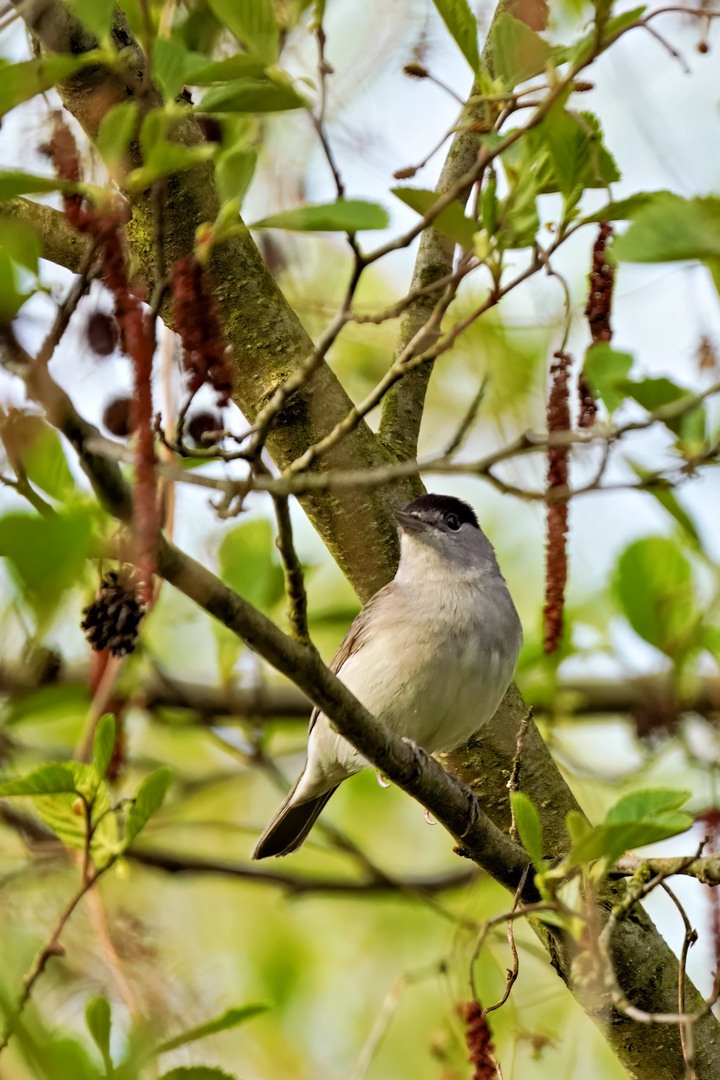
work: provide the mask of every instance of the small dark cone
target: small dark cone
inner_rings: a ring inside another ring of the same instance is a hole
[[[115,437],[126,438],[131,434],[134,429],[132,409],[133,409],[133,398],[122,396],[110,401],[105,408],[102,419],[103,424]]]
[[[190,419],[187,425],[188,434],[196,445],[201,448],[206,448],[214,442],[214,440],[206,440],[204,436],[221,431],[223,427],[221,418],[219,415],[207,412],[203,412],[197,414]]]
[[[113,353],[118,343],[118,329],[114,317],[102,311],[96,311],[89,318],[86,329],[88,345],[96,355],[104,357]]]
[[[84,610],[84,617],[81,626],[91,647],[98,651],[108,649],[113,656],[125,656],[134,650],[144,610],[136,598],[135,592],[119,581],[117,574],[111,573],[103,580],[98,594],[92,604]]]

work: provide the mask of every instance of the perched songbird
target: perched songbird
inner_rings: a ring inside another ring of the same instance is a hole
[[[450,750],[465,741],[493,716],[511,681],[522,642],[521,623],[491,545],[470,506],[452,496],[423,495],[395,514],[401,529],[401,559],[395,578],[372,597],[352,624],[330,667],[369,711],[399,735],[412,739],[429,753]],[[326,716],[315,709],[310,721],[307,763],[296,784],[260,838],[252,854],[255,859],[288,854],[301,846],[329,798],[341,782],[369,764],[331,725]]]

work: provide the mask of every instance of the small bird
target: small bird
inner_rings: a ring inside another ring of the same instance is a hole
[[[395,513],[401,529],[401,558],[395,578],[369,600],[352,624],[330,667],[370,712],[399,735],[413,740],[429,753],[450,750],[461,744],[493,717],[511,681],[522,642],[521,622],[491,546],[469,504],[450,496],[426,494]],[[326,716],[315,709],[310,720],[307,763],[297,782],[257,842],[252,859],[287,855],[301,846],[328,800],[341,782],[369,765],[350,743],[335,731]]]

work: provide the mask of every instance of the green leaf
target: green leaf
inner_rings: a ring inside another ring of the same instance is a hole
[[[7,559],[13,575],[42,623],[49,618],[64,592],[80,581],[91,546],[91,523],[88,514],[83,510],[72,514],[63,512],[46,518],[22,513],[9,513],[0,519],[0,555]]]
[[[363,230],[384,229],[388,227],[389,221],[387,213],[379,204],[358,200],[340,200],[327,204],[308,204],[267,217],[250,225],[250,229],[277,228],[293,231],[346,231],[352,233]]]
[[[581,221],[585,224],[607,221],[624,220],[632,220],[639,212],[650,204],[657,196],[670,194],[666,191],[658,191],[654,192],[639,192],[622,200],[612,201],[593,214],[583,217]]]
[[[101,121],[96,142],[97,149],[111,175],[115,173],[121,164],[136,130],[138,115],[138,107],[136,102],[131,101],[111,107]]]
[[[215,176],[217,188],[223,203],[229,200],[238,200],[238,210],[253,178],[257,162],[257,151],[251,147],[240,147],[231,149],[220,154],[215,163]]]
[[[178,171],[184,171],[215,156],[217,148],[212,145],[205,144],[186,146],[171,142],[165,136],[173,119],[170,110],[158,109],[150,111],[145,117],[140,133],[140,142],[144,160],[143,166],[132,171],[126,179],[126,186],[136,192],[145,190],[157,179]]]
[[[604,145],[599,119],[591,112],[577,113],[566,111],[559,101],[531,136],[529,144],[544,143],[549,150],[558,189],[568,197],[578,189],[604,187],[621,179],[614,160]],[[548,184],[544,183],[544,190],[548,190]]]
[[[15,796],[35,796],[61,793],[77,793],[77,777],[74,763],[52,763],[38,768],[24,777],[0,785],[0,797],[4,798]]]
[[[107,1074],[112,1076],[113,1064],[110,1051],[111,1017],[111,1007],[109,1001],[104,996],[94,996],[87,1001],[85,1012],[85,1018],[88,1029],[102,1056]]]
[[[525,793],[518,791],[511,791],[510,796],[512,809],[522,844],[530,856],[536,868],[541,868],[543,861],[542,832],[542,825],[537,811],[533,803]]]
[[[575,845],[591,831],[592,827],[583,814],[577,811],[569,811],[566,817],[566,825],[572,844]]]
[[[104,779],[113,756],[115,745],[115,719],[113,715],[108,713],[103,715],[98,721],[95,732],[94,741],[93,759],[95,768],[100,779]]]
[[[684,832],[693,825],[692,815],[682,812],[668,812],[651,817],[651,819],[625,823],[605,824],[593,828],[573,846],[567,858],[567,865],[571,866],[604,858],[610,866],[617,861],[626,851],[661,841]]]
[[[192,1066],[188,1067],[181,1067],[174,1069],[167,1073],[163,1074],[160,1080],[236,1080],[231,1075],[218,1068],[203,1066]]]
[[[269,113],[310,107],[307,99],[297,92],[288,79],[253,78],[247,77],[220,84],[205,93],[196,111],[215,113],[237,112],[262,113]]]
[[[477,36],[477,22],[471,10],[467,0],[433,0],[435,6],[450,33],[475,73],[479,72],[480,64]]]
[[[126,844],[131,843],[147,823],[150,818],[161,806],[172,780],[172,771],[166,767],[161,767],[144,779],[139,786],[128,812],[126,823]]]
[[[666,537],[651,537],[633,542],[620,556],[615,575],[615,588],[622,610],[635,632],[647,642],[676,660],[690,646],[697,619],[697,612],[690,563],[676,542]]]
[[[596,396],[601,398],[611,414],[627,397],[627,388],[630,383],[627,377],[633,363],[632,355],[615,351],[608,343],[603,342],[592,345],[587,351],[582,372]]]
[[[275,560],[272,529],[268,520],[261,518],[239,525],[225,533],[218,551],[218,564],[220,575],[225,583],[254,606],[267,611],[280,601],[284,595],[284,575],[282,569]]]
[[[39,265],[38,261],[42,251],[41,241],[35,229],[30,225],[22,221],[7,217],[0,217],[0,248],[4,249],[12,260],[32,273],[37,276]]]
[[[673,491],[656,487],[646,489],[648,494],[652,495],[661,506],[680,524],[692,546],[697,549],[701,549],[701,540],[694,523],[688,514],[681,505]],[[626,459],[638,477],[644,481],[652,472],[634,461]]]
[[[0,171],[0,202],[8,201],[24,194],[53,192],[57,190],[70,191],[76,190],[76,185],[62,181],[53,177],[38,176],[18,170]]]
[[[505,88],[510,89],[545,70],[551,51],[551,46],[525,23],[515,18],[509,12],[503,12],[493,21],[491,33],[492,63],[494,76],[502,81]]]
[[[194,85],[194,73],[208,66],[207,59],[201,54],[189,51],[178,37],[158,36],[154,43],[152,61],[153,75],[162,88],[166,102],[170,102],[175,99],[185,83]]]
[[[273,0],[209,0],[209,6],[218,19],[229,28],[238,40],[246,47],[247,51],[256,53],[271,64],[277,60],[279,35],[275,17]]]
[[[615,239],[614,250],[619,259],[632,262],[662,262],[720,257],[720,197],[711,197],[687,199],[665,192],[658,192],[634,216],[633,223],[624,235]]]
[[[101,44],[109,36],[115,9],[115,0],[68,0],[68,6],[76,16],[95,36]]]
[[[222,82],[227,82],[244,78],[257,78],[265,75],[268,64],[261,56],[253,53],[236,53],[235,55],[209,63],[205,61],[203,65],[192,71],[191,78],[192,85],[207,85]],[[194,56],[199,54],[189,54]]]
[[[76,73],[89,62],[94,63],[95,59],[88,60],[90,54],[86,53],[80,56],[52,55],[16,64],[6,64],[0,67],[0,117],[35,95],[51,88],[56,83]]]
[[[684,398],[692,396],[687,388],[681,387],[664,377],[659,377],[627,382],[626,386],[627,394],[636,400],[642,407],[651,412]]]
[[[460,204],[454,201],[433,220],[433,227],[466,250],[471,252],[474,242],[474,236],[480,229],[478,222],[466,217]],[[429,190],[406,187],[391,188],[392,193],[421,216],[425,216],[430,208],[436,203],[439,197],[438,193]]]
[[[31,483],[56,499],[67,502],[77,490],[58,432],[40,417],[18,412],[7,418],[4,431],[4,440],[11,459],[21,465]]]
[[[164,1042],[153,1051],[154,1056],[172,1051],[179,1047],[217,1033],[237,1026],[268,1010],[269,1006],[262,1004],[252,1004],[242,1007],[230,1008],[218,1017],[190,1029]]]
[[[677,810],[685,804],[691,797],[691,792],[685,789],[653,788],[632,792],[624,796],[607,812],[605,820],[608,824],[614,824],[641,821],[666,812]]]

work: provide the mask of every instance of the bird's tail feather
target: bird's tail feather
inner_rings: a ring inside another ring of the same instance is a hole
[[[278,857],[286,855],[298,849],[304,842],[326,803],[337,788],[333,788],[311,800],[297,805],[291,804],[298,784],[296,784],[258,840],[251,856],[254,861],[272,856]]]

